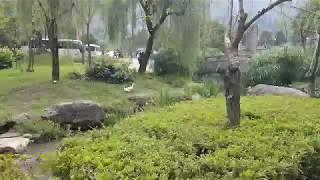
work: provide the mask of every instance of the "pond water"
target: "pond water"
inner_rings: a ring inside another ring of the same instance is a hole
[[[24,171],[30,176],[34,179],[41,180],[55,179],[50,172],[44,171],[44,170],[41,165],[41,161],[40,156],[44,154],[53,153],[56,151],[61,141],[53,141],[51,142],[35,144],[30,144],[27,149],[25,153],[25,155],[29,157],[26,161],[22,162],[19,163]]]

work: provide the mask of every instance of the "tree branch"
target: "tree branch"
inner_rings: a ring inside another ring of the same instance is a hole
[[[59,15],[58,16],[59,18],[63,17],[63,16],[71,11],[73,10],[71,9],[73,9],[75,5],[74,1],[73,1],[70,9],[68,9],[63,12]]]
[[[181,11],[176,11],[168,12],[168,10],[171,4],[170,4],[169,0],[165,0],[168,2],[166,2],[164,7],[163,8],[162,14],[160,18],[158,23],[154,26],[153,30],[154,30],[155,33],[164,22],[168,16],[173,16],[171,15],[179,16],[183,16],[185,14],[187,7],[187,3],[185,0],[184,3],[183,7]],[[189,1],[190,3],[190,0]]]
[[[147,6],[146,2],[142,1],[144,0],[139,0],[141,6],[145,14],[145,20],[147,27],[149,33],[152,34],[153,32],[153,24],[151,18],[152,14],[150,14],[150,11],[148,7]]]
[[[292,8],[305,12],[309,14],[312,14],[314,16],[320,17],[320,15],[312,11],[302,8],[301,8],[294,6],[289,6]]]
[[[229,24],[228,31],[228,35],[230,39],[231,41],[232,39],[232,29],[233,25],[232,27],[233,21],[233,8],[234,4],[233,0],[229,0],[230,2],[229,18],[229,22],[228,26]]]
[[[258,14],[254,16],[249,22],[245,24],[245,30],[246,30],[257,20],[262,16],[267,13],[267,12],[271,10],[277,6],[285,2],[293,1],[291,0],[277,0],[277,1],[271,4],[266,8],[263,9],[257,13]]]
[[[40,0],[37,0],[38,3],[45,17],[47,23],[49,21],[49,17],[43,5]]]

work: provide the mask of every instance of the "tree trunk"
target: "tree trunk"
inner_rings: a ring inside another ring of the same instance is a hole
[[[306,52],[306,39],[304,33],[304,25],[303,21],[300,25],[300,37],[301,45],[303,48],[304,52]]]
[[[33,44],[33,40],[31,40],[33,39],[29,40],[29,46],[28,44],[29,50],[29,58],[27,72],[34,72],[34,67],[33,69],[34,63],[34,57]]]
[[[85,64],[85,47],[83,44],[82,46],[81,49],[82,47],[81,52],[81,56],[82,64]]]
[[[312,97],[316,97],[316,85],[317,87],[316,82],[316,76],[314,75],[310,77],[310,96]]]
[[[89,66],[91,66],[92,56],[91,56],[90,41],[90,23],[87,23],[87,39],[88,53],[88,60]]]
[[[224,84],[226,103],[227,110],[227,114],[229,121],[231,127],[236,127],[240,126],[240,80],[241,74],[239,66],[239,63],[233,60],[238,54],[238,49],[235,49],[231,48],[226,50],[225,51],[225,55],[229,62],[228,66],[227,67],[224,72]]]
[[[154,40],[154,36],[155,38],[154,34],[150,34],[148,39],[146,49],[143,57],[141,61],[139,61],[140,66],[139,69],[139,73],[145,73],[147,69],[147,64],[148,66],[149,59],[152,53],[153,46]]]
[[[59,56],[59,47],[57,29],[58,29],[57,24],[55,20],[51,20],[50,25],[49,29],[48,27],[49,34],[48,32],[50,43],[51,41],[50,46],[52,58],[52,81],[59,81],[60,79],[60,73]]]
[[[314,58],[313,67],[311,67],[311,71],[310,80],[311,80],[310,89],[311,96],[314,97],[316,96],[316,77],[318,72],[319,66],[320,47],[320,32],[318,32],[317,39],[317,45],[315,51]]]

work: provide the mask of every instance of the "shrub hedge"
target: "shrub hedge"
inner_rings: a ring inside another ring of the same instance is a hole
[[[1,155],[0,153],[0,179],[3,180],[24,180],[29,178],[22,172],[22,171],[16,163],[16,157],[15,157],[12,155]]]
[[[293,47],[279,47],[268,50],[256,55],[250,60],[248,74],[247,72],[248,78],[248,85],[253,86],[259,84],[266,84],[282,86],[286,86],[294,82],[294,81],[298,81],[305,80],[305,75],[310,65],[310,61],[301,48]]]
[[[55,162],[52,167],[54,174],[64,179],[293,179],[314,178],[320,174],[319,154],[320,150],[320,101],[307,98],[303,99],[284,97],[244,97],[242,101],[242,122],[241,127],[234,129],[227,128],[225,114],[225,102],[223,98],[186,102],[132,117],[117,124],[111,128],[93,131],[82,136],[65,140]]]
[[[160,51],[160,53],[153,56],[154,62],[155,62],[154,67],[155,69],[155,73],[159,75],[184,75],[188,74],[189,71],[188,68],[183,65],[180,54],[175,50],[173,49],[167,49]]]
[[[130,74],[126,71],[120,68],[119,68],[112,64],[107,64],[104,62],[100,63],[95,63],[90,67],[87,68],[85,74],[87,78],[95,80],[104,81],[108,83],[119,84],[128,82],[132,82],[133,80]]]
[[[12,67],[12,65],[15,58],[12,51],[8,48],[0,48],[0,70],[3,69],[13,68]]]

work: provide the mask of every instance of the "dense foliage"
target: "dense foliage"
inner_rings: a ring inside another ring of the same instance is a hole
[[[249,69],[247,74],[248,76],[248,85],[264,84],[277,85],[289,85],[294,81],[303,80],[308,69],[309,65],[309,61],[308,57],[304,54],[302,49],[294,47],[285,47],[283,48],[274,48],[263,52],[263,53],[255,55],[250,61],[249,65]]]
[[[0,51],[0,69],[6,69],[11,68],[14,60],[14,56],[12,51],[10,49],[6,48],[1,48]]]
[[[236,129],[227,129],[225,122],[225,106],[223,98],[190,102],[139,115],[123,121],[111,128],[92,132],[81,137],[69,139],[65,141],[53,167],[53,172],[60,177],[79,179],[175,179],[297,179],[306,176],[310,178],[319,174],[318,152],[320,128],[319,121],[320,111],[318,111],[320,104],[318,100],[281,97],[251,97],[242,99],[242,126]]]
[[[153,60],[154,58],[155,64],[154,62],[155,73],[159,75],[172,75],[174,74],[179,75],[184,75],[188,73],[188,67],[185,67],[182,62],[181,57],[179,53],[173,49],[167,49],[159,52],[158,54],[154,55]]]
[[[16,159],[14,156],[10,155],[1,155],[0,153],[0,179],[7,180],[23,180],[28,179],[19,168],[16,163]]]
[[[104,81],[110,83],[117,84],[129,82],[132,82],[133,80],[130,74],[126,71],[111,64],[107,64],[103,62],[101,63],[96,63],[86,69],[86,77],[88,77],[90,79]]]

